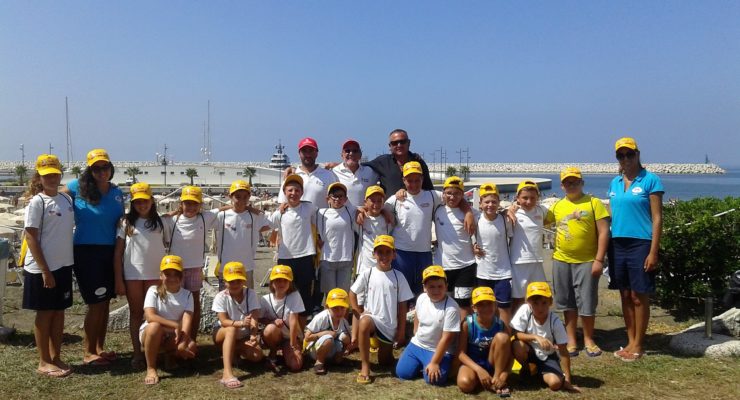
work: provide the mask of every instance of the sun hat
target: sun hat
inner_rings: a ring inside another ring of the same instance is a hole
[[[277,279],[285,279],[289,281],[293,281],[293,272],[291,267],[286,265],[276,265],[272,267],[270,274],[270,281]]]
[[[251,191],[251,185],[247,182],[243,180],[236,180],[231,183],[229,191],[229,195],[230,195],[239,190],[244,190],[252,192]]]
[[[464,191],[464,185],[463,181],[460,177],[456,176],[451,176],[446,179],[444,183],[443,188],[444,189],[451,187],[457,188],[458,189],[462,191]]]
[[[416,161],[412,161],[405,163],[403,166],[403,176],[405,177],[411,174],[417,173],[418,174],[423,174],[422,168],[420,163]]]
[[[167,255],[162,258],[160,265],[160,271],[164,271],[168,269],[173,269],[182,272],[183,270],[182,262],[182,258],[178,256],[174,255]]]
[[[479,191],[479,196],[482,197],[489,195],[494,195],[499,196],[499,192],[497,187],[495,184],[491,183],[485,183],[480,186]]]
[[[582,174],[579,168],[575,167],[568,167],[564,169],[563,169],[560,174],[560,180],[561,182],[565,180],[566,178],[570,177],[574,177],[580,179],[582,179]]]
[[[532,282],[528,284],[526,294],[526,300],[533,296],[537,296],[537,295],[546,297],[551,298],[552,294],[550,286],[545,282]]]
[[[36,171],[42,176],[50,174],[62,174],[62,168],[61,164],[59,160],[55,155],[47,154],[42,154],[37,157],[36,164]]]
[[[426,282],[427,279],[435,277],[439,277],[447,280],[446,275],[444,270],[441,266],[437,265],[433,265],[424,269],[422,276],[422,283]]]
[[[108,154],[106,150],[102,149],[93,149],[87,153],[87,166],[91,166],[99,161],[105,161],[110,163],[110,159]]]
[[[149,184],[144,182],[139,182],[134,184],[130,187],[131,201],[141,199],[148,200],[152,198],[152,191]]]
[[[383,188],[377,185],[372,185],[374,186],[370,186],[366,189],[365,196],[365,200],[374,194],[378,193],[382,195],[384,199],[385,197],[385,192]]]
[[[373,248],[374,249],[380,246],[384,246],[389,248],[393,250],[395,249],[394,240],[393,236],[387,235],[379,235],[374,239]]]
[[[182,190],[180,198],[181,201],[188,201],[186,200],[194,201],[198,203],[202,203],[202,191],[199,187],[195,186],[184,186]]]
[[[241,262],[233,261],[227,263],[224,267],[223,273],[223,277],[224,281],[229,282],[236,280],[247,280],[247,274],[244,266]]]
[[[482,286],[483,287],[478,287],[473,290],[472,295],[472,304],[474,305],[482,301],[496,301],[494,291],[490,287]]]
[[[340,288],[336,288],[329,291],[327,298],[326,303],[329,308],[340,306],[345,308],[349,308],[348,295],[346,291]]]

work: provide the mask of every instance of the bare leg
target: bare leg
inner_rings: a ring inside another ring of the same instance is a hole
[[[375,330],[375,326],[371,317],[359,318],[359,328],[358,341],[361,363],[361,369],[360,374],[364,376],[370,376],[370,336],[374,334]]]
[[[577,330],[578,314],[576,310],[565,310],[564,312],[566,333],[567,333],[568,339],[567,348],[577,348]]]
[[[581,320],[583,332],[585,346],[592,346],[596,345],[593,337],[594,333],[595,320],[595,316],[581,316]]]
[[[195,341],[197,341],[197,336],[200,325],[201,315],[200,292],[199,290],[197,291],[192,291],[194,306],[192,321],[191,332],[189,332],[191,338]]]
[[[649,295],[633,292],[632,293],[632,302],[634,305],[635,314],[634,323],[634,341],[633,345],[630,349],[630,352],[640,354],[644,353],[644,342],[650,316],[650,310]]]
[[[42,371],[53,370],[59,368],[54,365],[50,347],[51,343],[52,317],[56,311],[52,310],[44,310],[42,311],[37,311],[34,326],[34,333],[37,349],[39,356],[39,361],[38,370]]]
[[[512,316],[512,308],[504,308],[498,307],[499,317],[504,323],[508,328],[510,325],[511,320]]]
[[[144,331],[143,340],[145,359],[146,357],[147,368],[145,380],[145,384],[156,384],[159,380],[157,369],[157,359],[159,352],[160,345],[162,340],[163,330],[159,323],[154,322],[147,325]]]
[[[222,379],[226,381],[234,377],[232,365],[235,351],[236,331],[236,327],[220,327],[217,332],[214,341],[216,345],[221,347],[222,351],[223,367],[223,374]]]
[[[101,322],[97,325],[98,330],[96,334],[96,346],[97,354],[99,355],[105,351],[105,343],[107,332],[108,323],[110,310],[110,299],[100,303],[99,317]]]
[[[149,286],[156,285],[157,281],[133,281],[125,281],[127,299],[129,307],[129,331],[132,343],[133,351],[132,364],[137,363],[144,359],[141,344],[139,338],[139,330],[144,318],[143,306],[145,294]]]
[[[624,350],[627,351],[632,352],[635,342],[635,305],[634,305],[630,290],[620,290],[621,301],[622,305],[623,317],[628,337],[628,343]]]
[[[457,380],[457,385],[460,390],[464,393],[471,393],[476,390],[479,386],[479,380],[477,375],[474,370],[470,368],[465,365],[461,365],[458,371]]]
[[[489,355],[489,363],[494,366],[493,385],[496,389],[506,388],[509,372],[513,363],[511,354],[512,348],[508,333],[499,332],[494,337],[490,346]]]
[[[322,344],[316,351],[316,364],[325,364],[327,360],[326,360],[333,347],[333,340],[325,340]]]
[[[105,324],[103,328],[104,332],[107,328],[107,313],[109,304],[108,300],[102,302],[88,305],[88,309],[85,318],[83,328],[85,334],[83,343],[84,347],[84,355],[83,362],[88,363],[100,358],[99,354],[102,350],[100,334],[101,330],[101,325]],[[104,341],[104,337],[101,339]]]
[[[69,365],[68,365],[61,360],[61,350],[63,335],[65,315],[63,310],[57,310],[53,312],[51,324],[49,354],[52,360],[53,364],[61,369],[66,370],[70,369]]]

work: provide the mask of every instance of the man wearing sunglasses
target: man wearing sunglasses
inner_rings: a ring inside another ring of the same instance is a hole
[[[353,139],[348,139],[343,143],[342,148],[341,155],[343,162],[335,166],[332,170],[339,181],[346,186],[348,200],[353,206],[358,207],[364,206],[366,189],[370,186],[375,185],[378,180],[378,176],[371,167],[359,164],[362,156],[362,151],[359,142]]]
[[[400,189],[405,187],[403,181],[402,169],[404,164],[410,161],[416,161],[420,163],[423,173],[422,190],[434,190],[433,184],[430,176],[428,167],[419,154],[414,153],[409,150],[411,142],[406,131],[401,129],[394,129],[389,136],[389,146],[390,154],[380,155],[373,160],[363,164],[373,169],[379,177],[380,184],[385,190],[387,197],[393,195]]]

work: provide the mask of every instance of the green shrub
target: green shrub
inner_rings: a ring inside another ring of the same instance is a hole
[[[704,298],[709,295],[715,299],[715,314],[723,308],[720,301],[727,289],[729,277],[733,271],[740,269],[740,202],[740,198],[729,197],[725,199],[705,198],[674,202],[664,207],[664,228],[661,242],[660,267],[656,280],[658,301],[662,306],[674,311],[677,315],[686,317],[702,314],[704,309]],[[734,208],[738,210],[719,217],[712,216]]]

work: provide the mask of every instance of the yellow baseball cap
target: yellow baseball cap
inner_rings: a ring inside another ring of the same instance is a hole
[[[521,182],[520,182],[517,188],[517,195],[522,189],[530,187],[533,188],[539,193],[539,189],[536,183],[530,180],[526,180]]]
[[[62,168],[61,164],[59,160],[55,155],[47,154],[42,154],[37,157],[36,164],[36,169],[38,173],[42,176],[50,174],[62,174]]]
[[[403,166],[403,176],[405,177],[411,174],[415,173],[419,174],[423,174],[422,168],[420,163],[416,161],[412,161],[405,163]]]
[[[434,277],[440,277],[446,280],[446,275],[444,270],[441,266],[437,265],[433,265],[428,267],[423,271],[422,276],[422,284],[428,279]]]
[[[637,144],[634,138],[628,137],[623,137],[616,141],[615,146],[615,151],[620,149],[620,148],[624,147],[637,151],[638,149]]]
[[[328,194],[332,192],[333,190],[338,188],[343,190],[346,194],[347,190],[347,187],[343,184],[340,182],[334,182],[328,186],[327,193]]]
[[[289,281],[293,281],[293,272],[291,266],[281,265],[276,265],[272,267],[270,274],[270,281],[277,279],[285,279]]]
[[[240,262],[233,261],[225,264],[223,272],[223,277],[224,281],[228,282],[236,280],[247,280],[247,274],[244,265]]]
[[[340,306],[345,308],[349,308],[348,295],[346,291],[340,288],[336,288],[329,291],[327,298],[326,303],[329,308]]]
[[[178,256],[174,255],[167,255],[162,258],[160,265],[160,271],[164,271],[168,269],[173,269],[182,272],[183,270],[182,262],[182,258]]]
[[[230,195],[239,190],[245,190],[251,192],[251,185],[247,182],[243,180],[236,180],[231,183],[229,191],[229,195]]]
[[[388,235],[379,235],[374,239],[373,248],[374,249],[380,246],[385,246],[393,250],[395,250],[394,239],[392,236]]]
[[[575,177],[579,179],[582,179],[582,174],[579,168],[575,167],[568,167],[564,169],[563,169],[560,174],[560,180],[561,182],[565,180],[566,178],[571,177]]]
[[[473,290],[472,295],[472,304],[474,305],[482,301],[489,301],[496,302],[494,291],[489,287],[482,286],[484,287],[478,287]]]
[[[149,184],[144,182],[140,182],[133,184],[130,188],[131,197],[131,201],[142,199],[148,200],[152,198],[152,191]]]
[[[499,196],[499,191],[496,185],[492,183],[485,183],[480,186],[479,191],[479,195],[481,198],[488,195],[494,195]]]
[[[294,182],[298,183],[302,188],[303,186],[303,178],[296,174],[291,174],[286,177],[284,183],[283,187],[287,186],[289,183]]]
[[[365,195],[365,199],[369,198],[370,196],[374,194],[379,193],[385,198],[385,192],[384,190],[381,186],[375,185],[371,186],[369,186],[366,190]]]
[[[537,296],[537,295],[546,297],[551,298],[552,294],[550,287],[546,282],[532,282],[527,285],[526,298],[528,299],[533,296]]]
[[[453,187],[458,189],[462,191],[464,191],[464,185],[463,181],[460,177],[456,176],[449,176],[445,181],[443,186],[443,190],[449,187]]]
[[[87,165],[90,166],[99,161],[105,161],[110,163],[110,159],[108,154],[106,150],[102,149],[93,149],[87,153]]]
[[[196,186],[184,186],[182,190],[180,198],[181,201],[185,201],[187,200],[194,201],[198,203],[202,203],[202,192],[200,188]]]

